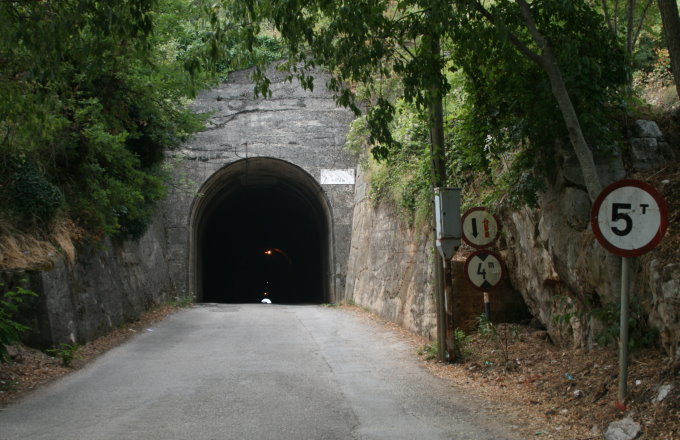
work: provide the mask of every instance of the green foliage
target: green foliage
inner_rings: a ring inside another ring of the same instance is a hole
[[[400,154],[394,161],[406,165],[412,156],[413,145],[404,144],[396,131],[403,121],[398,121],[403,102],[421,112],[426,107],[433,87],[445,92],[454,105],[447,104],[447,165],[454,184],[466,187],[498,187],[490,196],[490,202],[510,192],[510,202],[536,204],[536,195],[554,174],[555,140],[567,138],[567,130],[547,76],[541,67],[511,42],[518,41],[531,51],[540,52],[530,35],[517,3],[505,0],[488,5],[492,19],[480,13],[481,2],[401,1],[363,0],[352,3],[316,0],[304,2],[295,0],[261,1],[247,0],[232,8],[232,17],[246,29],[244,36],[252,40],[261,23],[272,23],[281,34],[291,57],[287,67],[306,84],[310,84],[307,68],[324,66],[335,74],[327,86],[335,93],[337,102],[358,112],[357,96],[368,97],[368,110],[364,124],[368,134],[367,141],[379,162]],[[616,141],[616,133],[607,127],[610,116],[623,101],[619,91],[626,85],[629,77],[623,50],[600,16],[587,1],[540,0],[531,2],[530,8],[539,30],[550,42],[587,139],[591,145],[606,147]],[[386,185],[392,170],[388,168],[389,177],[377,177],[380,193],[389,187],[391,193],[409,185],[399,178]],[[442,53],[432,53],[432,35],[439,35]],[[417,153],[422,161],[428,161],[422,148]],[[263,78],[262,91],[267,85]]]
[[[0,190],[0,203],[4,206],[14,223],[21,227],[30,227],[36,224],[44,223],[49,224],[55,216],[63,201],[62,195],[59,189],[41,174],[33,163],[25,159],[8,157],[5,169],[7,173],[0,177],[0,188],[6,188],[5,192]]]
[[[38,296],[33,292],[18,285],[16,289],[4,291],[0,297],[0,363],[5,363],[9,361],[7,346],[17,343],[20,340],[21,334],[30,328],[15,321],[15,316],[19,309],[19,305],[29,297]],[[4,288],[4,284],[0,283],[0,288]]]
[[[71,366],[72,362],[76,359],[77,353],[82,347],[78,344],[70,344],[62,343],[56,348],[45,350],[50,354],[60,359],[62,366],[67,368]]]
[[[565,312],[554,316],[554,321],[559,324],[568,324],[573,317],[583,320],[596,319],[603,327],[594,334],[595,342],[602,348],[619,342],[620,328],[620,304],[615,302],[601,305],[588,297],[579,305],[569,298],[564,296],[557,296],[555,300]],[[648,325],[643,311],[639,302],[632,301],[630,305],[628,322],[629,330],[629,341],[628,346],[630,351],[653,347],[659,342],[659,330]]]
[[[459,362],[463,362],[470,355],[471,351],[470,345],[471,343],[471,337],[465,333],[462,329],[456,328],[453,334],[454,341],[453,346],[456,353],[456,357],[455,361]]]
[[[433,341],[423,346],[421,350],[420,350],[418,355],[425,356],[425,360],[437,359],[439,351],[437,342]]]
[[[504,324],[497,326],[489,320],[486,314],[482,313],[476,318],[478,326],[478,332],[481,337],[493,343],[501,355],[506,367],[510,367],[510,353],[509,346],[510,342],[518,338],[520,331],[520,327],[515,324],[510,325]]]
[[[221,40],[219,63],[209,63],[205,52],[214,32],[209,22],[213,10],[207,2],[179,0],[65,0],[57,3],[21,0],[0,3],[0,123],[0,201],[5,219],[9,219],[17,229],[30,230],[48,226],[55,217],[67,216],[86,229],[92,238],[108,235],[119,240],[141,236],[151,219],[155,203],[165,195],[164,175],[160,167],[165,151],[178,146],[192,133],[201,128],[203,119],[188,110],[186,104],[195,91],[235,68],[245,67],[253,59],[264,62],[280,57],[280,44],[272,34],[256,35],[254,44],[261,49],[252,56],[240,56],[247,52],[234,37]]]
[[[191,307],[195,300],[195,296],[191,293],[183,292],[178,295],[169,302],[170,305],[180,308],[184,308]]]
[[[19,382],[15,380],[0,380],[0,392],[9,392],[16,391],[18,388]]]
[[[396,118],[390,127],[393,137],[400,147],[393,147],[388,154],[385,154],[380,162],[373,162],[371,178],[370,198],[376,203],[387,201],[397,207],[400,214],[410,224],[422,220],[431,208],[430,160],[426,117],[423,112],[403,101],[399,101],[396,106]]]
[[[486,314],[482,313],[476,317],[477,323],[477,328],[480,335],[481,336],[486,339],[494,339],[498,338],[498,334],[496,326],[490,321]]]
[[[483,19],[461,21],[455,46],[454,69],[462,69],[467,79],[464,84],[468,104],[459,115],[451,136],[457,155],[464,163],[456,167],[499,176],[488,181],[502,190],[510,190],[513,204],[536,203],[535,195],[554,174],[555,140],[569,137],[547,77],[540,67],[515,49],[504,36],[510,31],[519,36],[526,35],[524,20],[514,2],[501,1],[494,4],[490,10],[503,25],[495,26]],[[583,1],[565,2],[546,0],[531,3],[532,11],[542,34],[548,39],[557,57],[562,74],[586,137],[593,148],[605,147],[616,141],[617,133],[609,129],[612,113],[622,101],[621,89],[627,84],[628,73],[623,52],[604,25],[602,18]]]

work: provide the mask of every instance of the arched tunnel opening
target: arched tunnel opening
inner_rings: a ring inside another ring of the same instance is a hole
[[[200,220],[197,224],[197,256],[198,300],[205,302],[230,303],[249,303],[260,302],[266,298],[275,303],[321,303],[329,301],[329,289],[325,276],[328,259],[328,226],[320,198],[309,183],[300,182],[300,170],[289,164],[288,175],[285,167],[272,161],[256,160],[239,172],[232,172],[229,179],[223,179],[206,194]],[[229,165],[238,169],[239,165]]]

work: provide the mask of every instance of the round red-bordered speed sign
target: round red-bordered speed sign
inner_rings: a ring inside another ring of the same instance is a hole
[[[666,231],[668,224],[668,217],[667,206],[662,196],[648,183],[631,179],[624,179],[613,183],[605,188],[596,199],[591,210],[591,226],[597,239],[603,247],[613,253],[625,257],[633,257],[646,253],[659,243]]]
[[[489,247],[495,243],[499,237],[500,233],[500,223],[495,215],[490,212],[487,208],[481,207],[475,207],[467,210],[462,216],[461,221],[462,239],[469,245],[478,249]]]
[[[487,250],[478,250],[468,256],[464,266],[464,273],[469,282],[478,290],[488,292],[498,287],[501,283],[505,276],[505,269],[500,255],[494,252]]]

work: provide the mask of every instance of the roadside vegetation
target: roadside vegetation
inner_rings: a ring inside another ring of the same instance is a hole
[[[587,177],[593,173],[583,155],[606,151],[621,140],[622,124],[637,114],[654,112],[644,101],[653,87],[660,103],[668,108],[675,102],[671,39],[665,38],[661,10],[650,2],[634,3],[624,10],[617,2],[555,1],[481,3],[476,1],[359,1],[349,7],[342,2],[155,0],[115,1],[71,0],[59,3],[18,0],[1,4],[0,61],[0,242],[5,261],[18,260],[17,266],[41,265],[21,255],[20,248],[39,248],[47,239],[57,251],[74,254],[68,242],[109,237],[119,240],[140,237],[151,220],[156,202],[164,197],[170,173],[162,163],[165,151],[176,147],[202,126],[202,117],[186,109],[193,94],[239,68],[253,66],[257,92],[267,95],[269,82],[263,71],[272,60],[287,58],[281,68],[311,89],[313,68],[324,67],[335,74],[329,85],[339,103],[361,113],[350,133],[348,147],[357,152],[371,151],[372,197],[377,202],[389,199],[410,223],[423,222],[429,215],[432,184],[463,187],[466,203],[532,205],[554,171],[554,157],[557,146],[572,144]],[[432,149],[433,99],[442,105],[442,145]],[[588,191],[601,185],[594,174]],[[558,66],[557,79],[545,63]]]
[[[177,147],[192,133],[202,128],[203,117],[190,111],[187,105],[195,92],[217,81],[231,70],[249,66],[254,60],[269,61],[280,57],[280,44],[269,35],[256,37],[263,49],[251,53],[243,48],[244,42],[226,41],[217,49],[206,44],[212,31],[207,13],[208,3],[179,0],[143,0],[102,2],[91,0],[69,0],[61,2],[42,2],[19,0],[0,3],[0,139],[0,247],[4,258],[0,265],[12,267],[12,258],[28,266],[36,263],[21,256],[17,248],[31,247],[34,254],[45,254],[38,241],[52,241],[53,250],[68,252],[69,241],[97,241],[107,236],[117,241],[139,237],[150,223],[156,202],[164,197],[169,177],[168,168],[163,166],[164,152]],[[210,55],[219,54],[219,61],[209,61]]]

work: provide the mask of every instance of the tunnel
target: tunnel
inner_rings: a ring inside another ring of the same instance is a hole
[[[331,265],[328,204],[318,183],[301,168],[278,159],[256,158],[236,162],[215,173],[203,186],[195,204],[193,227],[195,281],[197,301],[216,303],[259,303],[265,298],[276,304],[301,304],[330,302],[332,294],[328,277]]]

